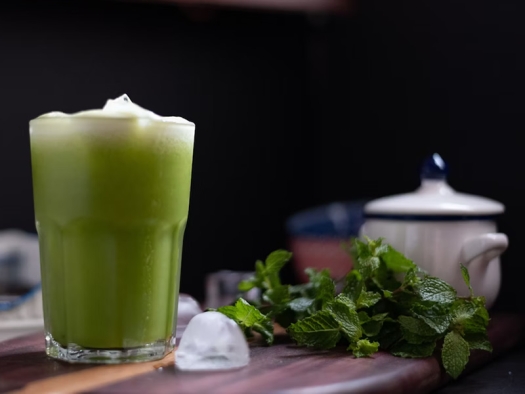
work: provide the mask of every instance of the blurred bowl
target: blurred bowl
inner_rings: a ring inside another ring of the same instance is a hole
[[[358,200],[360,201],[336,202],[299,212],[290,217],[286,223],[286,227],[288,238],[289,248],[293,254],[293,261],[294,269],[299,281],[304,282],[308,281],[308,276],[304,273],[305,269],[310,267],[318,270],[328,268],[333,278],[337,280],[343,277],[351,270],[353,265],[350,256],[342,247],[342,242],[347,242],[352,237],[357,237],[361,226],[364,220],[363,212],[364,206],[368,200]]]

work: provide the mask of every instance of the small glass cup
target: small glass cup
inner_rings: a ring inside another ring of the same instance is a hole
[[[248,301],[252,301],[259,300],[260,296],[260,291],[258,288],[254,288],[247,292],[239,292],[238,287],[239,283],[244,280],[250,279],[255,274],[252,272],[245,272],[226,270],[222,270],[207,275],[206,280],[206,293],[205,308],[216,308],[231,304],[241,296]]]

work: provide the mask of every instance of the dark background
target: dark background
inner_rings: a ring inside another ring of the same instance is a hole
[[[93,1],[87,2],[21,1],[0,4],[0,228],[18,228],[34,232],[28,128],[28,120],[51,110],[70,112],[102,106],[106,100],[126,92],[135,102],[162,115],[181,115],[197,124],[190,215],[185,241],[181,290],[202,298],[206,273],[221,269],[250,270],[254,261],[274,249],[286,246],[285,219],[299,210],[330,202],[376,197],[414,190],[419,184],[419,165],[428,154],[438,151],[450,165],[450,184],[459,190],[500,200],[508,209],[498,224],[509,237],[511,246],[503,257],[503,285],[497,308],[525,310],[518,291],[525,273],[520,244],[525,235],[523,231],[525,187],[522,179],[525,168],[519,137],[524,129],[524,4],[517,1],[393,1],[365,0],[353,16],[227,9],[187,9],[172,5]],[[290,268],[284,275],[293,280]]]

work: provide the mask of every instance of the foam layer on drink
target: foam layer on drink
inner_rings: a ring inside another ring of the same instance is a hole
[[[136,104],[132,102],[130,98],[125,94],[115,99],[108,99],[103,109],[95,109],[82,111],[71,114],[56,111],[44,114],[38,117],[37,119],[70,117],[77,118],[133,118],[148,119],[162,122],[166,122],[182,124],[193,124],[193,123],[181,117],[171,116],[163,117]]]
[[[158,142],[160,138],[165,144],[185,142],[193,145],[195,124],[181,117],[171,116],[163,117],[132,102],[126,94],[115,99],[108,99],[103,109],[92,109],[69,114],[56,111],[44,114],[30,121],[30,131],[31,135],[38,134],[47,140],[57,138],[61,136],[74,134],[79,137],[83,135],[91,140],[95,137],[101,141],[132,140],[144,142],[153,138]]]

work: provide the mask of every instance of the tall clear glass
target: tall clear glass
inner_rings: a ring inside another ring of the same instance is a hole
[[[38,117],[30,122],[30,134],[36,226],[39,236],[47,355],[70,362],[99,363],[115,363],[149,361],[161,358],[173,349],[176,322],[183,237],[188,214],[194,137],[194,125],[141,118]]]

